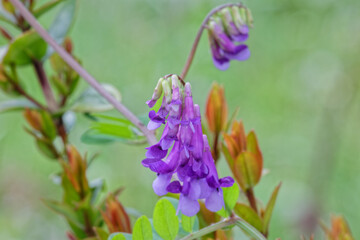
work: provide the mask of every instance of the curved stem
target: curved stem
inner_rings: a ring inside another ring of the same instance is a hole
[[[39,82],[49,108],[49,109],[53,112],[57,110],[57,103],[54,95],[52,91],[51,87],[44,70],[43,66],[41,62],[37,60],[33,60],[33,65],[35,70],[38,77]]]
[[[192,46],[191,50],[184,67],[181,74],[181,78],[184,80],[189,70],[196,52],[197,48],[203,32],[209,20],[212,16],[213,15],[224,8],[234,6],[240,6],[238,7],[244,6],[240,3],[228,3],[219,6],[210,11],[208,14],[204,19],[198,31],[195,39]]]
[[[238,219],[236,218],[228,218],[230,219],[225,219],[223,220],[206,227],[199,230],[199,231],[192,233],[191,233],[183,238],[179,239],[182,240],[190,240],[197,239],[202,236],[206,235],[219,229],[235,224]]]
[[[9,0],[18,10],[23,17],[39,34],[59,55],[68,65],[72,68],[110,103],[121,113],[128,119],[136,126],[137,126],[146,137],[150,145],[157,143],[156,138],[153,132],[149,131],[135,115],[128,109],[124,105],[119,102],[101,86],[102,85],[82,67],[79,63],[58,44],[55,41],[38,22],[34,17],[25,7],[19,0]]]
[[[239,217],[231,217],[223,220],[206,227],[201,229],[197,232],[191,233],[183,238],[179,239],[182,240],[190,240],[199,239],[199,238],[217,230],[230,226],[235,224],[236,225],[245,232],[250,235],[253,239],[258,240],[266,240],[266,239],[261,233],[248,223],[241,218]]]

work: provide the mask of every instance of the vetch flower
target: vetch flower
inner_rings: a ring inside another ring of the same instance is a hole
[[[215,165],[206,136],[202,133],[200,109],[198,105],[194,104],[190,84],[186,83],[183,89],[179,84],[179,78],[175,75],[172,76],[161,80],[164,93],[162,105],[158,112],[149,114],[150,122],[155,122],[148,125],[150,128],[154,125],[158,126],[165,124],[164,130],[159,142],[156,144],[147,148],[146,157],[142,162],[144,166],[157,173],[157,177],[153,183],[153,188],[155,193],[161,196],[170,192],[180,194],[178,211],[187,216],[193,216],[201,209],[198,200],[204,200],[207,208],[211,211],[219,211],[224,205],[222,187],[230,187],[235,181],[230,177],[219,179]],[[158,87],[154,91],[160,91],[151,99],[160,99],[157,94],[162,94]],[[164,92],[164,85],[172,86],[170,91]],[[156,102],[150,105],[155,105],[157,100],[153,100]]]
[[[250,56],[250,52],[247,45],[243,43],[248,39],[249,33],[249,26],[252,20],[250,12],[247,8],[236,6],[223,9],[210,18],[207,24],[210,47],[212,53],[214,65],[221,70],[226,70],[229,66],[231,60],[246,61]]]

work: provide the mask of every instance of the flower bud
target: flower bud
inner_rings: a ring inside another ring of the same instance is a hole
[[[342,216],[332,216],[331,219],[331,227],[330,229],[326,227],[326,226],[322,224],[322,227],[325,232],[327,238],[325,239],[330,240],[354,240],[347,222]]]
[[[162,81],[162,88],[164,92],[164,96],[166,104],[170,104],[172,99],[171,83],[169,79],[166,79]]]
[[[261,177],[263,166],[263,158],[258,143],[255,133],[252,130],[246,137],[244,128],[242,122],[236,122],[236,120],[233,124],[232,129],[230,134],[224,134],[225,143],[223,146],[223,151],[228,164],[241,188],[245,191],[250,188],[256,185],[259,181]]]
[[[224,128],[226,124],[227,120],[227,105],[224,94],[224,88],[216,83],[214,84],[213,84],[212,88],[209,93],[206,104],[206,117],[210,131],[215,134],[219,134]]]
[[[68,37],[67,36],[64,40],[63,45],[65,50],[70,54],[72,54],[73,50],[73,45],[71,39]]]
[[[109,229],[110,233],[118,232],[122,232],[131,233],[131,228],[130,219],[123,206],[116,198],[113,194],[109,194],[109,195],[106,200],[106,207],[105,211],[101,211],[104,221]]]
[[[230,60],[235,60],[242,61],[247,60],[250,56],[250,52],[246,44],[237,44],[237,41],[241,43],[247,40],[248,36],[248,27],[242,20],[241,14],[239,11],[239,7],[235,8],[237,9],[231,8],[225,8],[220,11],[217,15],[210,18],[207,24],[210,45],[213,58],[214,65],[220,70],[226,70],[229,66]],[[235,12],[236,16],[235,17],[231,14]]]
[[[88,181],[86,177],[87,164],[85,159],[82,157],[74,146],[69,145],[66,149],[68,158],[68,162],[67,163],[63,162],[63,167],[66,174],[64,177],[66,176],[73,186],[75,190],[79,193],[82,192],[82,193],[86,193],[90,190],[89,187]]]
[[[163,91],[162,82],[165,80],[162,78],[161,77],[158,81],[158,82],[154,90],[154,92],[151,99],[150,100],[146,102],[149,107],[152,108],[160,97],[161,97]]]

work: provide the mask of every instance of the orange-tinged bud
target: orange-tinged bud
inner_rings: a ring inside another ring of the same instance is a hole
[[[330,229],[326,228],[328,227],[322,226],[326,234],[327,239],[330,240],[354,240],[347,222],[342,216],[332,216],[331,219],[331,227]]]
[[[64,169],[68,178],[72,184],[75,190],[80,193],[81,192],[85,194],[89,189],[88,182],[86,177],[86,173],[87,165],[86,160],[81,157],[81,156],[74,146],[70,145],[68,145],[66,150],[67,150],[68,161],[69,162],[64,164]]]
[[[130,219],[124,208],[121,203],[117,200],[113,194],[109,194],[106,200],[106,210],[101,212],[104,220],[109,229],[110,233],[117,232],[122,232],[131,233],[131,228]]]
[[[70,54],[72,54],[73,49],[73,45],[71,39],[67,37],[64,39],[63,45],[66,51]]]
[[[225,98],[224,92],[224,88],[216,83],[214,83],[209,93],[208,98],[206,104],[206,117],[210,131],[214,133],[215,134],[219,134],[225,127],[226,126],[228,110],[227,105]]]
[[[263,166],[263,159],[261,151],[259,147],[255,132],[251,130],[247,136],[246,136],[243,124],[241,121],[234,121],[230,134],[223,133],[224,139],[223,150],[224,154],[229,166],[233,173],[236,180],[244,191],[256,185],[259,181],[261,177]]]
[[[24,116],[27,121],[31,127],[32,127],[36,130],[41,132],[42,130],[42,119],[41,115],[38,111],[34,110],[26,109],[24,112]]]

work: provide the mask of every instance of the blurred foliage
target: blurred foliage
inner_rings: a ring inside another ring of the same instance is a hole
[[[255,127],[261,145],[265,167],[271,171],[257,187],[256,192],[260,199],[268,199],[274,185],[283,180],[283,186],[277,204],[282,207],[274,212],[270,234],[270,238],[297,239],[301,231],[314,232],[313,212],[328,217],[328,212],[340,212],[347,217],[355,238],[360,236],[360,230],[351,225],[360,221],[359,214],[360,206],[353,194],[360,191],[359,164],[359,103],[358,93],[359,59],[356,54],[360,49],[360,2],[356,0],[335,1],[311,0],[271,0],[245,2],[252,10],[255,19],[254,28],[250,33],[249,45],[252,55],[249,61],[242,63],[233,63],[228,72],[220,72],[213,67],[208,49],[207,39],[203,38],[187,79],[192,82],[195,99],[203,107],[212,82],[216,80],[225,86],[229,112],[240,106],[239,115],[250,129]],[[81,4],[71,35],[76,45],[76,55],[81,56],[87,69],[101,82],[110,82],[121,90],[124,103],[142,115],[148,109],[144,103],[150,95],[157,78],[169,72],[179,72],[202,19],[211,8],[225,1],[167,1],[163,0],[103,1],[88,0]],[[0,239],[54,239],[63,238],[66,225],[38,201],[38,196],[49,198],[58,198],[59,192],[48,180],[48,176],[58,168],[53,163],[45,160],[35,149],[31,137],[23,137],[22,121],[17,114],[10,113],[1,116],[0,121],[3,130],[0,134],[1,143],[0,172]],[[101,155],[89,172],[90,177],[105,176],[111,190],[120,185],[128,186],[122,197],[126,206],[135,207],[149,216],[157,198],[149,187],[149,182],[153,180],[152,174],[141,168],[140,162],[145,152],[139,148],[124,146],[117,144],[92,148],[93,152],[100,151]],[[17,74],[24,79],[26,88],[41,99],[41,91],[34,83],[33,70],[25,65]],[[89,126],[85,118],[79,117],[76,130],[70,135],[72,142],[83,150],[88,147],[81,144],[79,138]],[[41,16],[40,21],[49,28],[60,6],[48,15]],[[20,34],[9,24],[0,22],[14,35]],[[219,162],[221,171],[225,174],[228,169],[223,158]],[[0,45],[6,44],[6,40],[0,37]],[[79,88],[84,89],[86,84],[80,84]],[[80,97],[80,89],[75,93]],[[49,235],[45,237],[43,228]],[[121,166],[124,161],[127,169]]]

